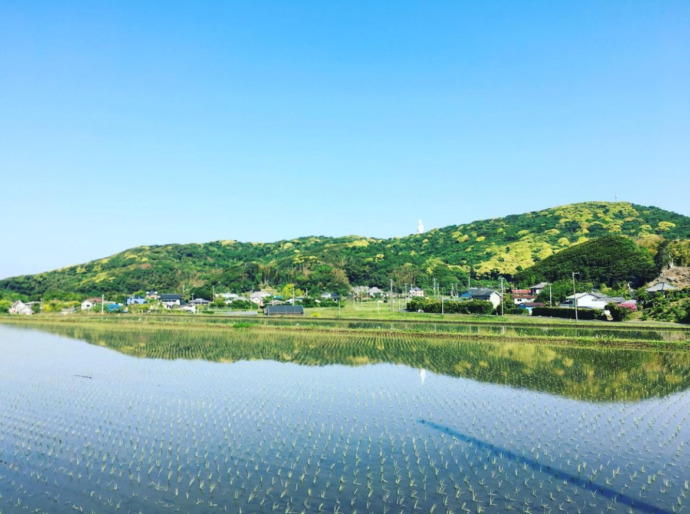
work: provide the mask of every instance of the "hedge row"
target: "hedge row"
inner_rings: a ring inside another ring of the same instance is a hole
[[[532,310],[532,316],[538,316],[553,317],[575,319],[575,309],[571,308],[551,307],[534,307]],[[595,320],[606,319],[606,318],[602,310],[596,309],[577,309],[578,319],[585,320]]]
[[[493,304],[488,301],[475,300],[467,301],[444,301],[442,307],[442,302],[438,300],[422,299],[415,299],[407,303],[407,311],[417,312],[421,310],[426,313],[441,313],[443,308],[443,313],[479,314],[491,314],[494,310]]]

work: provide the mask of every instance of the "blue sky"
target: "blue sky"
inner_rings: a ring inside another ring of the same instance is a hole
[[[690,2],[505,2],[332,2],[295,0],[290,2],[5,2],[0,5],[0,189],[4,216],[0,277],[43,271],[98,258],[138,245],[219,240],[272,241],[310,235],[402,236],[414,232],[419,218],[432,228],[581,201],[619,199],[690,214]]]

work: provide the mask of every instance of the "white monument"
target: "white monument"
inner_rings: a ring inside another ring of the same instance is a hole
[[[418,222],[418,234],[421,234],[425,232],[423,223],[421,219],[419,219]]]

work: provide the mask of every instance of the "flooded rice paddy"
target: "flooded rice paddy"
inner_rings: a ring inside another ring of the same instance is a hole
[[[426,512],[687,512],[690,490],[690,355],[688,351],[593,349],[512,342],[473,342],[413,334],[301,334],[242,329],[200,330],[53,327],[42,330],[0,326],[0,512],[9,512]]]

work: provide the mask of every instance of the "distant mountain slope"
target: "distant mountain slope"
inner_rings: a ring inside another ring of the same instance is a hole
[[[56,291],[90,294],[105,292],[128,293],[145,289],[170,290],[213,285],[238,291],[257,289],[262,283],[277,286],[292,282],[304,289],[346,290],[350,285],[368,284],[387,288],[392,278],[397,286],[413,283],[428,288],[434,279],[447,290],[455,283],[464,284],[468,276],[494,278],[500,274],[510,276],[562,250],[591,239],[611,234],[623,235],[639,239],[651,238],[686,239],[690,236],[690,217],[656,208],[624,203],[586,202],[432,230],[425,233],[390,239],[378,239],[355,236],[341,237],[308,237],[271,243],[243,243],[229,240],[198,244],[176,244],[133,248],[106,258],[41,274],[10,278],[0,281],[0,289],[34,297]]]

